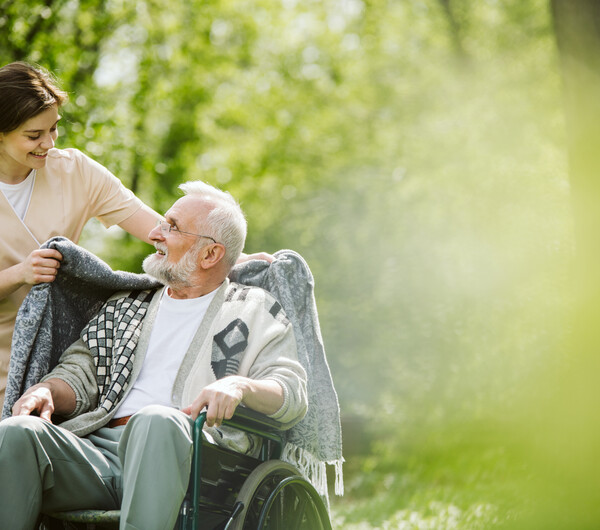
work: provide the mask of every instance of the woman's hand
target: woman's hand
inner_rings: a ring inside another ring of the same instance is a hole
[[[56,277],[63,256],[56,249],[35,249],[21,264],[22,276],[23,280],[23,284],[34,285],[41,283],[53,282]]]
[[[63,256],[56,249],[36,249],[29,254],[26,259],[22,262],[0,271],[0,301],[25,285],[35,285],[41,283],[53,282],[56,277]]]
[[[243,253],[241,254],[236,263],[236,264],[240,264],[252,260],[262,260],[271,263],[275,260],[274,256],[264,252],[257,253],[251,254],[250,255]]]

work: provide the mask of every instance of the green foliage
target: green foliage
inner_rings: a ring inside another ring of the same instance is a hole
[[[59,145],[80,148],[108,167],[152,207],[164,212],[178,195],[177,186],[188,179],[203,179],[231,191],[242,203],[250,224],[247,252],[292,248],[304,255],[314,272],[323,336],[344,415],[359,415],[374,440],[373,452],[363,459],[348,454],[349,501],[334,504],[340,528],[487,528],[493,523],[510,521],[516,510],[507,491],[522,486],[521,457],[513,454],[523,416],[532,412],[531,394],[541,393],[540,373],[560,363],[555,347],[563,338],[567,277],[572,244],[560,85],[552,27],[546,2],[539,0],[322,0],[270,2],[203,1],[36,0],[4,3],[0,12],[0,62],[22,59],[38,62],[58,73],[72,97],[64,109]],[[82,241],[117,268],[137,270],[149,247],[92,223]],[[493,439],[477,432],[494,432]]]

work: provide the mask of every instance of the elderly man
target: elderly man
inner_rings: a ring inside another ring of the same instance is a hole
[[[40,512],[90,508],[109,509],[121,508],[121,528],[152,530],[173,527],[188,484],[191,463],[193,419],[206,407],[208,431],[217,442],[248,453],[256,449],[249,438],[233,436],[220,425],[241,404],[266,414],[290,427],[302,418],[307,408],[305,372],[297,361],[293,330],[279,303],[263,290],[232,283],[226,277],[245,246],[246,222],[238,204],[230,195],[198,181],[181,185],[185,194],[165,215],[165,220],[149,234],[157,251],[144,260],[144,270],[165,285],[162,289],[121,293],[112,297],[82,331],[81,338],[65,351],[57,367],[38,384],[30,388],[13,406],[13,416],[0,423],[0,528],[33,528]],[[57,416],[65,419],[59,426],[51,422]]]

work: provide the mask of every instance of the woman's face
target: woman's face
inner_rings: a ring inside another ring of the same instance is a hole
[[[16,129],[8,133],[0,133],[0,180],[9,183],[15,184],[24,180],[32,169],[39,169],[45,166],[48,152],[53,147],[58,135],[57,124],[60,118],[57,106],[54,105],[25,122]]]

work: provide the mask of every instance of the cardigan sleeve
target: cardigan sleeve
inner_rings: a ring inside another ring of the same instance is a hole
[[[98,391],[96,377],[96,369],[92,357],[83,340],[78,338],[62,355],[57,366],[48,374],[42,380],[42,382],[52,378],[64,380],[74,391],[76,398],[76,405],[74,411],[66,419],[70,419],[90,410],[96,408],[98,400]]]
[[[306,413],[308,407],[307,390],[307,378],[305,370],[298,361],[295,336],[291,323],[281,316],[276,331],[272,333],[264,333],[270,339],[261,347],[248,371],[248,377],[253,379],[274,380],[283,388],[284,402],[278,411],[269,416],[282,423],[284,429],[289,429],[301,420]]]

